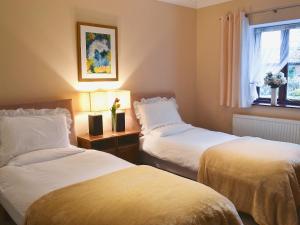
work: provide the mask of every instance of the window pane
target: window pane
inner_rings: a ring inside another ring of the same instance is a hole
[[[291,29],[290,32],[289,49],[289,62],[292,63],[299,63],[300,59],[300,29]]]
[[[262,32],[261,41],[261,52],[263,64],[276,64],[280,63],[280,56],[281,36],[281,31],[271,31],[267,32]]]
[[[287,98],[291,100],[300,100],[300,29],[292,29],[290,30],[289,51],[289,58],[288,77],[287,94]]]
[[[288,68],[288,77],[287,94],[287,98],[291,100],[300,100],[300,63],[296,63],[298,64],[290,64]]]
[[[269,86],[265,85],[264,84],[261,88],[260,86],[260,97],[263,98],[271,98],[271,88]]]
[[[265,32],[262,32],[261,39],[261,50],[262,64],[263,64],[261,73],[265,76],[267,72],[271,71],[274,67],[276,65],[280,63],[280,57],[281,37],[281,31],[269,31]],[[260,89],[260,97],[263,98],[270,98],[271,96],[271,89],[268,85],[263,85]]]

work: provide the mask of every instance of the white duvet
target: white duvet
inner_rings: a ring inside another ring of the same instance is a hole
[[[187,124],[182,123],[180,124],[175,124],[158,128],[152,130],[142,138],[141,145],[141,149],[151,155],[156,157],[179,165],[183,167],[188,168],[194,171],[198,171],[199,165],[199,161],[200,157],[204,151],[210,147],[238,138],[237,136],[231,135],[224,133],[212,131],[205,129],[194,127]]]
[[[16,223],[20,225],[23,223],[26,211],[30,205],[44,195],[50,192],[63,187],[110,173],[115,171],[133,166],[132,164],[109,154],[93,150],[85,150],[74,147],[69,148],[42,150],[27,153],[19,156],[11,160],[7,166],[0,168],[0,203],[7,211]]]

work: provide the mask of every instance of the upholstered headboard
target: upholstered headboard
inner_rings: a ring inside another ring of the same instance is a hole
[[[68,110],[69,110],[73,122],[72,123],[71,127],[70,140],[71,144],[76,145],[77,141],[76,140],[75,128],[74,123],[74,116],[72,108],[72,100],[70,99],[66,99],[62,100],[50,101],[34,103],[17,104],[2,106],[0,104],[0,110],[7,109],[16,109],[20,108],[27,109],[47,109],[64,108]]]
[[[131,111],[131,121],[130,121],[135,127],[133,128],[139,129],[141,128],[138,120],[135,115],[133,103],[135,102],[133,101],[139,101],[144,98],[164,97],[170,98],[173,97],[175,98],[176,97],[174,93],[169,92],[165,92],[161,93],[157,92],[158,93],[133,93],[131,97],[131,101],[132,107],[131,105],[132,110]]]

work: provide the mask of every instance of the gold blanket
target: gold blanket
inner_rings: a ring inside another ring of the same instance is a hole
[[[197,225],[241,225],[242,223],[232,203],[228,200],[210,188],[196,182],[188,180],[148,166],[138,166],[122,170],[84,182],[60,189],[48,194],[37,201],[28,209],[25,225]]]
[[[198,175],[198,181],[207,185],[227,197],[233,202],[237,209],[243,212],[251,214],[257,222],[262,225],[298,225],[297,209],[300,205],[300,189],[299,185],[300,173],[300,145],[280,142],[270,141],[258,138],[245,137],[213,147],[204,152],[200,160],[200,167]]]

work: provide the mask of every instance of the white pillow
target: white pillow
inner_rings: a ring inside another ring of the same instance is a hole
[[[9,117],[2,117],[0,124],[0,139],[1,143],[0,154],[0,166],[6,165],[9,160],[19,155],[36,150],[56,148],[64,148],[70,146],[66,118],[64,115],[56,115],[52,116],[43,116]]]
[[[183,123],[183,122],[177,110],[177,106],[174,100],[175,99],[169,99],[171,100],[154,102],[154,103],[141,104],[137,106],[139,114],[140,119],[139,119],[142,126],[142,131],[144,135],[153,129],[154,129],[158,127],[179,123]]]
[[[71,115],[68,109],[64,108],[46,109],[28,109],[18,108],[20,109],[12,110],[0,110],[0,120],[2,116],[3,117],[8,117],[27,116],[38,116],[57,115],[66,115],[67,125],[69,132],[70,132],[72,121]]]
[[[141,105],[154,103],[161,102],[172,101],[175,105],[177,109],[178,107],[175,98],[171,98],[169,99],[165,97],[155,97],[153,98],[143,98],[139,101],[136,101],[133,103],[135,114],[141,125],[142,125],[141,116],[141,112],[140,114],[139,108]]]

